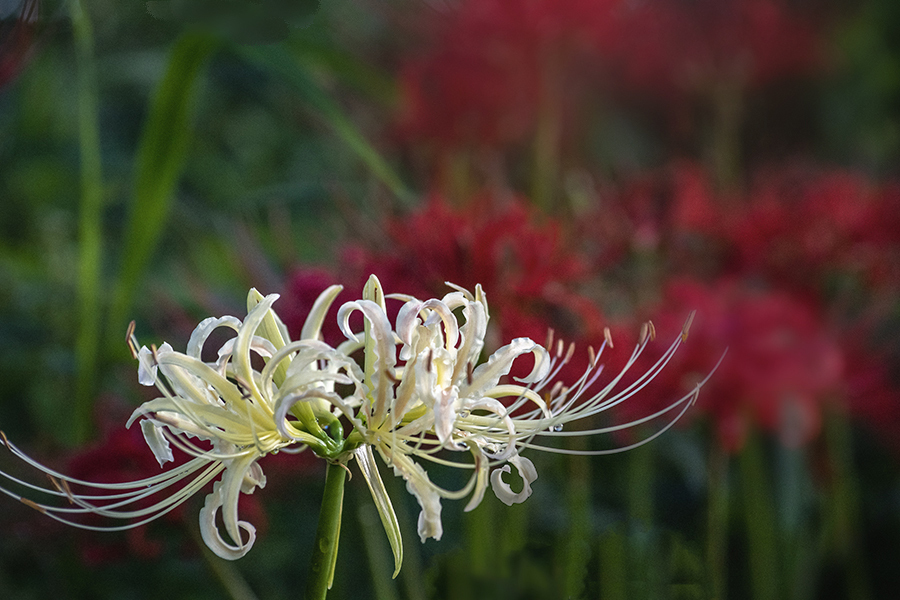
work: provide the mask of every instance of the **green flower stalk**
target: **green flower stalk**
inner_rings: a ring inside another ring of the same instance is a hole
[[[404,558],[399,525],[374,455],[402,479],[421,507],[417,528],[421,540],[442,538],[441,501],[467,498],[466,512],[480,505],[488,486],[507,506],[527,500],[538,475],[533,463],[519,452],[533,450],[587,455],[620,452],[648,442],[670,427],[693,404],[704,381],[662,410],[630,423],[588,430],[564,429],[568,424],[594,416],[632,398],[663,369],[686,337],[690,322],[651,368],[617,391],[622,380],[655,335],[649,322],[623,369],[598,391],[593,391],[603,369],[599,359],[611,341],[608,337],[577,380],[566,385],[555,379],[563,365],[570,361],[575,349],[558,342],[552,352],[528,338],[516,338],[480,362],[489,320],[487,299],[479,285],[471,292],[455,286],[441,299],[420,300],[406,295],[385,296],[377,279],[372,275],[360,299],[340,306],[337,320],[347,340],[335,348],[319,340],[326,313],[342,288],[332,285],[317,299],[297,340],[292,340],[272,307],[279,296],[249,291],[247,317],[208,318],[197,325],[183,354],[168,345],[140,347],[130,330],[127,340],[137,361],[140,384],[155,386],[162,395],[138,407],[126,425],[139,421],[146,441],[161,465],[173,460],[173,445],[194,458],[155,477],[119,484],[92,483],[66,477],[29,458],[3,436],[3,442],[15,455],[49,476],[53,487],[37,486],[1,472],[4,478],[29,490],[55,497],[59,504],[35,502],[3,487],[1,491],[60,521],[89,530],[121,530],[140,526],[174,509],[210,482],[215,482],[200,512],[201,537],[213,552],[229,560],[245,555],[256,539],[255,527],[238,516],[238,496],[266,486],[259,459],[271,453],[310,450],[334,466],[344,467],[354,459],[370,491],[393,550],[396,576]],[[546,444],[549,437],[601,435],[646,423],[668,415],[668,423],[648,438],[626,447],[600,451],[574,450]],[[343,476],[335,488],[328,528],[319,527],[331,546],[314,563],[324,575],[315,579],[330,587],[340,521]],[[448,490],[432,482],[424,465],[463,469],[472,474],[461,489]],[[203,349],[213,330],[230,329],[236,334],[219,348],[213,361]],[[525,378],[509,378],[513,363],[527,353],[534,356],[534,367]],[[86,525],[77,519],[86,512],[127,521],[121,525]],[[503,477],[515,467],[524,485],[515,493]],[[386,308],[387,300],[403,302],[392,327]],[[352,313],[361,312],[365,330],[354,332],[349,323]],[[226,539],[215,522],[221,510]]]

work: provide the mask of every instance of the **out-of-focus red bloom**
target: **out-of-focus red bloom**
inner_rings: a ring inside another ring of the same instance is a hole
[[[898,281],[900,277],[900,219],[894,211],[900,209],[900,187],[879,188],[860,175],[844,171],[818,173],[783,171],[763,174],[749,193],[742,209],[723,214],[724,235],[732,247],[731,269],[736,272],[756,272],[796,288],[799,283],[812,288],[823,275],[838,271],[860,275],[868,284],[877,285]]]
[[[896,450],[900,450],[900,440],[897,435],[900,430],[900,384],[896,372],[892,373],[887,358],[858,340],[851,340],[849,344],[845,378],[847,410],[850,415],[864,423],[881,436],[885,442]]]
[[[722,83],[736,85],[742,88],[764,85],[779,78],[809,71],[818,61],[817,43],[811,23],[791,14],[782,2],[774,0],[645,0],[623,4],[621,14],[621,33],[618,54],[624,76],[635,85],[667,93],[688,94],[711,89]]]
[[[452,207],[435,194],[408,215],[388,220],[384,225],[385,236],[380,247],[356,245],[343,248],[340,282],[355,292],[361,289],[369,273],[377,274],[387,292],[399,290],[421,298],[440,297],[452,290],[445,283],[450,282],[471,290],[480,283],[487,296],[493,329],[490,345],[497,347],[515,337],[529,337],[542,344],[552,326],[558,337],[579,344],[581,350],[562,374],[576,380],[587,365],[587,344],[603,340],[604,317],[595,302],[582,294],[579,288],[591,275],[590,266],[567,239],[560,223],[542,215],[523,199],[483,193],[462,207]],[[304,315],[316,294],[336,280],[321,271],[300,269],[291,278],[278,308],[294,335],[303,324],[290,315]],[[325,341],[336,343],[343,339],[342,335],[325,333]],[[387,309],[400,308],[395,301]]]
[[[637,250],[656,250],[662,247],[669,251],[686,237],[699,235],[714,236],[718,234],[723,213],[723,204],[731,201],[715,192],[708,176],[699,164],[684,160],[678,160],[659,170],[636,177],[624,183],[621,190],[611,201],[618,205],[626,221],[619,226],[626,232],[618,237]],[[604,212],[610,210],[604,206]]]
[[[548,326],[555,326],[567,340],[602,335],[602,318],[594,304],[578,293],[577,287],[589,276],[589,265],[564,237],[562,224],[542,215],[524,200],[517,198],[500,199],[487,193],[474,198],[462,208],[452,208],[438,195],[431,197],[419,208],[405,217],[390,220],[386,225],[387,237],[383,248],[377,250],[357,248],[345,255],[354,262],[348,266],[359,282],[363,281],[367,273],[377,273],[388,291],[402,289],[421,297],[441,296],[449,290],[444,282],[451,282],[469,289],[480,283],[487,294],[492,320],[501,322],[501,335],[514,330],[516,336],[531,335],[530,331],[521,334],[519,322],[524,319],[544,323],[535,339],[542,342]]]
[[[19,72],[24,64],[28,59],[32,49],[39,6],[39,0],[23,0],[17,15],[11,24],[0,21],[0,87],[12,80]],[[0,15],[0,19],[5,19],[5,15]]]
[[[613,16],[618,0],[466,0],[449,14],[435,13],[435,20],[427,26],[434,43],[424,54],[408,61],[402,69],[401,84],[403,103],[400,124],[401,133],[408,138],[433,140],[445,145],[490,145],[517,141],[533,128],[543,93],[549,88],[563,85],[571,99],[571,88],[580,84],[597,65],[601,49],[610,47],[615,30]]]
[[[843,372],[843,354],[835,341],[822,326],[822,319],[815,308],[783,292],[756,290],[737,280],[722,280],[710,286],[688,279],[672,280],[665,288],[660,305],[652,311],[656,329],[664,342],[679,332],[691,310],[697,310],[697,315],[687,341],[667,367],[642,397],[661,408],[671,402],[677,392],[693,379],[705,376],[727,348],[727,355],[701,395],[695,412],[706,415],[712,420],[724,449],[735,451],[741,447],[749,427],[755,426],[777,434],[784,444],[794,446],[808,442],[820,431],[823,402],[840,392]],[[633,417],[653,411],[646,404],[639,407],[625,404],[623,411],[636,411]]]

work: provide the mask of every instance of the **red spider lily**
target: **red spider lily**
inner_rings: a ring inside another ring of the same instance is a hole
[[[605,321],[596,304],[579,291],[579,286],[588,281],[591,273],[589,263],[568,242],[561,223],[541,215],[522,198],[499,199],[487,192],[470,200],[465,206],[453,208],[438,195],[432,196],[416,210],[405,216],[388,220],[385,226],[386,238],[381,249],[357,245],[344,248],[342,258],[342,275],[337,279],[318,269],[300,269],[292,275],[280,305],[287,327],[292,331],[300,325],[291,315],[305,315],[315,296],[326,285],[339,281],[352,291],[359,288],[368,273],[377,271],[386,289],[401,289],[419,298],[439,297],[448,292],[447,281],[471,289],[479,283],[487,290],[492,323],[498,323],[491,344],[496,347],[514,337],[526,336],[538,341],[544,341],[551,327],[556,330],[556,338],[579,345],[575,359],[563,367],[560,376],[578,379],[587,363],[587,341],[598,347],[603,342]],[[336,343],[342,339],[339,333],[323,331],[324,340]],[[399,302],[388,305],[389,310],[399,309]]]
[[[561,223],[542,216],[522,199],[501,200],[488,194],[482,194],[460,208],[452,208],[439,196],[433,196],[417,210],[404,217],[389,221],[386,227],[388,240],[383,250],[369,250],[358,248],[346,255],[354,261],[351,271],[361,274],[377,270],[387,289],[404,289],[422,298],[447,292],[446,281],[469,288],[479,283],[490,291],[489,300],[492,316],[506,324],[505,312],[523,317],[531,315],[544,323],[537,339],[543,339],[548,325],[554,325],[567,340],[602,335],[602,316],[575,288],[589,276],[588,263],[566,242]]]
[[[463,3],[450,14],[438,14],[439,21],[431,24],[432,38],[437,40],[429,51],[407,62],[402,71],[403,107],[400,130],[408,138],[433,140],[445,145],[491,145],[515,142],[531,131],[545,91],[563,84],[570,99],[572,86],[579,86],[597,65],[602,49],[610,47],[615,30],[612,16],[618,0],[471,0]]]
[[[626,78],[639,86],[669,93],[692,93],[713,88],[718,84],[735,84],[742,88],[764,85],[779,78],[809,71],[818,63],[816,41],[811,23],[791,14],[784,4],[775,0],[648,0],[625,4],[622,11],[619,59]]]
[[[884,442],[895,450],[900,450],[900,441],[897,436],[900,425],[900,383],[895,372],[891,370],[888,357],[876,352],[858,340],[852,340],[848,349],[845,382],[848,413],[881,436]]]
[[[609,201],[612,206],[602,206],[603,215],[597,215],[596,220],[609,213],[616,216],[616,224],[605,237],[611,243],[637,250],[657,250],[661,248],[671,251],[673,247],[689,236],[715,237],[720,234],[724,205],[733,201],[716,193],[709,178],[701,166],[690,161],[678,160],[657,171],[644,174],[625,182],[620,191],[613,194]]]
[[[828,273],[839,271],[861,275],[868,284],[879,285],[900,280],[897,259],[900,255],[900,221],[896,213],[900,205],[900,188],[888,186],[880,188],[858,174],[842,171],[815,173],[785,171],[765,174],[749,194],[744,208],[724,215],[725,235],[733,250],[731,266],[732,270],[757,272],[794,287],[801,283],[812,288]],[[798,264],[804,265],[803,273],[798,273]]]
[[[836,341],[822,326],[822,319],[815,308],[781,291],[756,290],[737,280],[723,279],[709,286],[690,279],[676,279],[665,285],[660,306],[652,310],[657,330],[663,338],[682,327],[685,315],[692,310],[698,311],[688,342],[674,359],[661,378],[654,382],[660,407],[670,398],[671,390],[680,388],[681,379],[705,376],[727,347],[728,353],[708,385],[708,391],[699,401],[695,414],[704,414],[711,418],[724,449],[735,451],[741,447],[749,427],[754,426],[777,434],[784,444],[794,446],[808,442],[818,434],[821,424],[822,403],[840,393],[844,356]]]

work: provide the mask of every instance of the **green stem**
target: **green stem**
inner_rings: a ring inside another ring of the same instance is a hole
[[[719,444],[713,444],[710,454],[708,483],[707,530],[707,563],[712,598],[726,598],[727,572],[727,553],[729,510],[729,484],[728,480],[729,460],[728,454],[723,450]]]
[[[101,222],[103,198],[102,168],[99,135],[97,79],[94,58],[93,30],[88,14],[80,0],[72,0],[70,4],[78,76],[78,118],[81,164],[81,195],[79,215],[78,328],[76,343],[77,374],[74,413],[70,442],[77,444],[86,440],[90,435],[92,417],[91,413],[97,368],[97,360],[100,336],[100,289],[102,242]]]
[[[599,597],[605,600],[628,600],[628,568],[627,564],[628,552],[625,535],[617,528],[608,529],[600,538],[599,545],[599,585],[600,593]]]
[[[780,597],[780,575],[777,532],[772,497],[761,440],[755,435],[750,435],[738,458],[741,477],[741,492],[750,563],[752,597],[756,600],[773,600]]]
[[[343,465],[330,463],[327,468],[325,486],[317,531],[310,564],[310,572],[305,595],[306,600],[324,600],[332,585],[338,549],[345,479],[347,471]]]
[[[365,554],[368,559],[376,600],[395,600],[399,598],[397,587],[390,575],[394,567],[393,563],[389,560],[391,553],[385,542],[385,536],[377,510],[372,502],[368,501],[358,506],[357,511]]]
[[[556,187],[559,179],[561,163],[562,100],[561,95],[562,86],[559,80],[559,57],[548,51],[542,67],[544,78],[534,143],[534,159],[532,189],[533,202],[547,213],[553,213]]]
[[[738,82],[725,82],[716,86],[712,93],[712,127],[709,158],[717,185],[727,190],[733,189],[739,182],[741,174],[741,122],[743,110],[742,101],[742,89]]]
[[[854,462],[850,425],[845,415],[836,414],[832,411],[825,419],[825,432],[830,462],[835,474],[831,492],[827,497],[828,517],[832,524],[833,542],[845,565],[847,576],[847,598],[854,600],[865,600],[871,597],[866,571],[865,550],[857,532],[861,530],[861,508],[859,479]]]
[[[654,523],[655,513],[655,503],[653,497],[656,462],[654,446],[645,446],[629,452],[628,509],[631,527],[629,543],[629,571],[636,575],[631,579],[637,587],[631,594],[645,598],[662,598],[662,571]]]
[[[566,488],[566,502],[568,510],[568,525],[564,540],[558,545],[564,558],[561,567],[563,596],[567,598],[584,598],[586,578],[591,554],[592,526],[591,528],[590,500],[591,463],[588,456],[571,455],[565,458],[569,469]],[[568,448],[581,451],[587,449],[584,437],[569,438]]]

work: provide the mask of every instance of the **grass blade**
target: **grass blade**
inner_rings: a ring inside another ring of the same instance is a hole
[[[81,177],[79,219],[78,297],[78,325],[75,348],[77,371],[74,412],[67,442],[77,444],[87,440],[92,427],[92,409],[98,363],[97,359],[100,337],[100,307],[102,239],[103,179],[99,134],[97,78],[94,56],[93,30],[88,14],[80,0],[73,0],[70,4],[77,69],[78,101],[78,130],[80,146],[80,165]]]
[[[129,212],[120,271],[109,319],[109,333],[114,341],[124,329],[125,323],[140,281],[162,232],[173,200],[175,187],[182,171],[192,132],[191,124],[197,83],[203,67],[217,45],[213,38],[203,34],[189,33],[181,36],[174,45],[169,58],[167,69],[155,93],[148,118],[142,133],[136,161],[134,197]]]
[[[399,177],[344,113],[340,106],[319,87],[310,76],[305,65],[282,46],[244,46],[235,48],[239,55],[265,71],[273,74],[290,85],[299,92],[307,104],[321,116],[341,139],[385,186],[400,199],[405,201],[410,199],[411,195]]]

